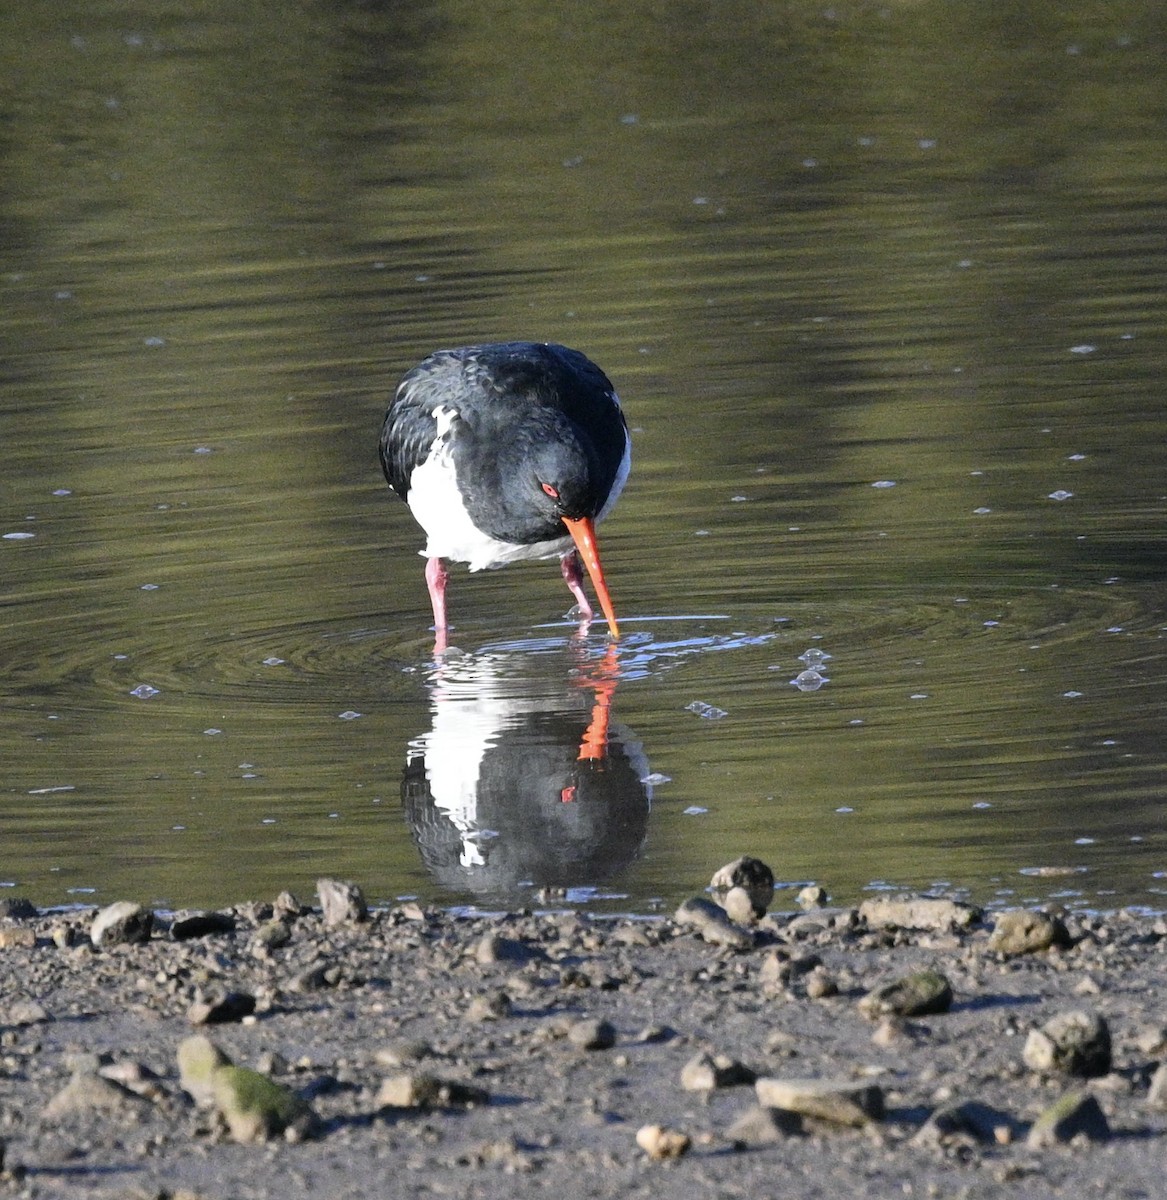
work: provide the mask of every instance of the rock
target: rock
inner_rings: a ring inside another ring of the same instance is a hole
[[[3,1018],[3,1024],[13,1027],[20,1027],[50,1022],[53,1018],[47,1010],[38,1002],[34,1000],[14,1000],[2,1014]]]
[[[741,888],[747,893],[755,918],[764,916],[773,900],[774,882],[773,873],[769,866],[755,858],[743,856],[720,868],[712,877],[711,886],[715,892],[727,893],[732,889]]]
[[[946,898],[907,896],[898,898],[882,897],[869,898],[861,903],[858,911],[859,917],[870,928],[896,928],[945,932],[968,928],[981,918],[981,909]]]
[[[475,948],[475,960],[483,966],[502,962],[516,964],[523,964],[542,955],[521,941],[493,934],[487,934],[480,940]]]
[[[6,897],[0,900],[0,920],[31,920],[36,918],[39,914],[37,909],[28,898],[20,897]]]
[[[193,1003],[186,1014],[190,1024],[195,1025],[219,1024],[237,1022],[254,1013],[256,1006],[256,998],[247,992],[221,991]]]
[[[350,923],[364,922],[368,917],[367,905],[360,887],[353,883],[324,877],[317,880],[317,891],[321,904],[324,926],[329,927]]]
[[[812,909],[827,906],[830,898],[825,888],[818,885],[806,885],[798,892],[795,898],[797,904],[804,909]]]
[[[375,1051],[374,1060],[378,1065],[388,1067],[402,1067],[435,1055],[433,1047],[426,1041],[420,1039],[398,1038]]]
[[[1033,1071],[1055,1071],[1076,1076],[1091,1077],[1105,1075],[1111,1070],[1111,1038],[1106,1021],[1097,1012],[1075,1011],[1057,1015],[1039,1029],[1030,1031],[1023,1048],[1023,1060]]]
[[[676,911],[674,918],[679,924],[692,928],[707,942],[736,950],[751,950],[755,944],[753,935],[732,922],[721,907],[701,897],[695,897],[683,902]]]
[[[314,1112],[307,1103],[286,1087],[253,1070],[236,1066],[220,1066],[212,1072],[212,1088],[214,1104],[226,1123],[231,1136],[237,1142],[262,1141],[281,1133],[293,1141],[313,1133],[317,1123]]]
[[[214,1099],[213,1079],[216,1071],[231,1064],[230,1058],[206,1036],[194,1035],[183,1040],[178,1047],[177,1060],[181,1086],[197,1104],[206,1107],[210,1106]]]
[[[253,933],[250,943],[250,948],[253,954],[263,955],[287,945],[292,939],[291,928],[284,919],[271,919],[258,926]]]
[[[722,896],[722,905],[727,915],[732,921],[742,924],[750,924],[756,922],[759,915],[754,905],[749,892],[741,886],[732,888]]]
[[[585,1050],[602,1050],[610,1048],[616,1044],[617,1032],[614,1026],[604,1019],[585,1018],[572,1024],[568,1031],[568,1040],[575,1046]]]
[[[954,1105],[946,1105],[936,1109],[911,1140],[917,1145],[942,1146],[962,1140],[988,1144],[1006,1144],[1011,1141],[1016,1123],[1009,1115],[988,1105],[973,1100]]]
[[[471,999],[465,1014],[467,1021],[489,1021],[496,1020],[510,1016],[512,1012],[512,1002],[508,994],[504,991],[494,991],[489,993],[475,996]]]
[[[283,921],[292,921],[305,914],[305,910],[295,895],[287,890],[279,892],[272,906],[272,915],[275,919]]]
[[[990,950],[1009,957],[1045,951],[1054,946],[1066,947],[1072,943],[1065,926],[1061,920],[1043,912],[1024,910],[1011,910],[997,915],[988,944]]]
[[[925,970],[916,972],[874,989],[859,1001],[859,1009],[867,1017],[873,1019],[888,1015],[906,1017],[948,1012],[953,1000],[952,987],[947,977],[937,971]]]
[[[178,917],[171,923],[170,934],[172,939],[180,941],[212,935],[235,932],[236,924],[235,917],[229,913],[215,912],[198,912]]]
[[[759,1103],[765,1107],[776,1108],[839,1124],[858,1127],[883,1118],[885,1109],[882,1089],[877,1085],[842,1079],[783,1079],[762,1077],[755,1081],[755,1090]]]
[[[811,999],[824,999],[839,995],[839,988],[834,978],[825,971],[821,966],[817,966],[807,974],[804,985],[807,997]]]
[[[1167,1112],[1167,1063],[1161,1063],[1152,1077],[1146,1100],[1147,1105],[1153,1109]]]
[[[687,1091],[710,1091],[714,1089],[755,1083],[756,1073],[738,1061],[726,1055],[712,1055],[702,1052],[690,1059],[681,1071],[681,1085]]]
[[[58,1092],[51,1098],[43,1111],[44,1120],[55,1120],[71,1114],[96,1111],[104,1113],[126,1115],[139,1111],[149,1102],[121,1085],[91,1073],[78,1073]]]
[[[777,1108],[753,1106],[733,1121],[726,1131],[726,1138],[738,1149],[771,1144],[784,1140],[790,1136],[800,1133],[802,1129],[802,1118],[796,1113]]]
[[[0,928],[0,950],[6,950],[19,948],[28,949],[35,947],[36,941],[36,935],[34,930],[30,928],[17,926],[5,926]]]
[[[468,1108],[489,1103],[489,1094],[483,1089],[455,1081],[441,1079],[427,1072],[415,1071],[406,1071],[384,1078],[380,1087],[375,1102],[378,1107],[403,1108],[435,1107],[454,1108]]]
[[[1071,1092],[1063,1096],[1045,1110],[1033,1124],[1027,1138],[1027,1146],[1033,1149],[1046,1148],[1081,1136],[1092,1141],[1104,1141],[1110,1137],[1110,1129],[1106,1117],[1096,1099],[1087,1093]]]
[[[153,926],[154,916],[153,912],[136,903],[129,901],[118,901],[100,910],[94,919],[90,928],[90,936],[93,946],[100,947],[123,943],[143,943],[149,940]]]
[[[680,1157],[690,1149],[691,1141],[689,1135],[658,1125],[652,1124],[643,1126],[637,1131],[636,1138],[637,1145],[653,1160],[662,1160]]]

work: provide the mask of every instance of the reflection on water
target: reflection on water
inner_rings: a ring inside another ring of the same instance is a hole
[[[549,671],[544,649],[534,672],[523,669],[532,657],[517,647],[449,658],[435,665],[429,683],[433,726],[410,743],[402,791],[405,812],[428,870],[442,889],[493,901],[514,902],[527,889],[560,891],[589,889],[620,874],[636,856],[646,836],[651,800],[650,770],[642,748],[627,728],[611,719],[619,673],[614,645],[599,658],[586,659],[579,646],[574,654],[555,654]]]
[[[999,903],[1056,896],[1076,904],[1167,904],[1167,629],[1163,420],[1167,85],[1160,4],[1033,6],[882,4],[678,6],[399,4],[256,6],[66,0],[8,7],[0,201],[0,880],[47,904],[91,897],[216,904],[344,874],[381,900],[412,892],[452,905],[476,897],[459,874],[430,872],[401,818],[398,793],[404,748],[424,731],[431,823],[464,860],[509,846],[522,882],[515,827],[546,811],[533,793],[574,772],[639,780],[626,728],[653,762],[654,798],[620,808],[623,832],[591,879],[637,911],[681,898],[723,861],[753,852],[787,880],[820,879],[841,899],[875,886],[943,886]],[[559,578],[522,567],[458,578],[461,664],[436,681],[414,527],[379,480],[375,434],[401,371],[436,347],[518,337],[565,341],[606,365],[633,426],[638,458],[624,499],[604,525],[605,571],[620,603],[619,688],[603,767],[577,756],[595,722],[599,637],[570,659]],[[499,668],[480,698],[440,699],[462,670]],[[524,818],[491,781],[517,754]]]

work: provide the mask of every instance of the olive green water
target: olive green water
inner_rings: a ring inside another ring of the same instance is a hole
[[[597,909],[647,911],[680,898],[741,851],[765,857],[784,881],[820,880],[841,900],[884,886],[943,887],[992,904],[1058,897],[1075,906],[1164,905],[1167,892],[1167,569],[1164,381],[1167,376],[1167,18],[1161,4],[727,3],[545,5],[120,3],[10,4],[0,36],[0,535],[0,883],[45,905],[135,898],[178,907],[310,889],[320,873],[357,879],[373,901],[411,894],[444,904],[517,903],[548,884]],[[597,627],[583,641],[561,620],[569,599],[553,563],[451,578],[454,655],[433,663],[418,530],[379,478],[374,439],[399,374],[434,347],[514,337],[564,341],[596,358],[617,384],[634,431],[634,476],[601,541],[624,636],[613,652]],[[808,648],[831,655],[798,687]]]

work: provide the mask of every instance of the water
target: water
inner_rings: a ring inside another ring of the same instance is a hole
[[[884,887],[937,887],[985,902],[1166,907],[1167,671],[1163,469],[1165,42],[1157,5],[1012,9],[1005,29],[991,6],[907,5],[520,8],[494,14],[470,5],[232,6],[208,0],[179,10],[128,2],[26,6],[6,17],[0,272],[3,472],[0,476],[0,882],[45,905],[132,897],[178,907],[310,889],[320,873],[357,879],[375,901],[408,895],[452,905],[550,901],[645,913],[675,903],[738,852],[760,854],[785,882],[820,881],[841,901]],[[433,347],[514,336],[563,341],[589,353],[617,383],[634,430],[634,475],[601,540],[624,637],[617,648],[560,620],[569,599],[553,563],[450,579],[456,656],[433,663],[417,530],[379,478],[374,440],[397,377]]]

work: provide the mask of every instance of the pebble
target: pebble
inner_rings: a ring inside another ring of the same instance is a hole
[[[1167,1111],[1167,1063],[1163,1063],[1158,1066],[1151,1079],[1149,1090],[1146,1099],[1148,1107],[1160,1111]]]
[[[324,926],[331,927],[345,924],[365,922],[368,917],[367,905],[362,890],[354,883],[325,877],[317,880],[317,893],[321,903]]]
[[[1090,1141],[1106,1141],[1110,1135],[1110,1128],[1104,1113],[1094,1096],[1081,1092],[1071,1092],[1061,1097],[1044,1111],[1034,1123],[1026,1139],[1026,1144],[1032,1149],[1041,1149],[1082,1137]]]
[[[181,916],[172,921],[170,928],[170,935],[173,940],[179,941],[219,934],[235,932],[236,920],[232,914],[219,912],[200,912]]]
[[[694,897],[683,902],[676,911],[674,918],[679,924],[693,929],[707,942],[736,950],[751,950],[755,943],[751,933],[732,922],[720,906],[702,897]]]
[[[718,1088],[752,1084],[756,1081],[756,1073],[732,1057],[723,1054],[713,1055],[702,1051],[687,1062],[681,1071],[681,1087],[689,1091],[711,1091]]]
[[[945,1105],[935,1110],[912,1139],[916,1145],[941,1146],[957,1141],[971,1141],[987,1144],[1007,1144],[1012,1141],[1016,1122],[1007,1114],[986,1104],[974,1101],[967,1101],[957,1104]]]
[[[567,1034],[568,1040],[576,1047],[586,1050],[604,1050],[616,1045],[617,1032],[614,1026],[606,1020],[593,1018],[585,1018],[572,1023]]]
[[[761,860],[747,856],[742,856],[717,870],[711,880],[711,887],[715,893],[727,893],[741,888],[751,907],[755,919],[765,915],[773,901],[774,876],[770,867]]]
[[[69,1082],[49,1100],[42,1113],[44,1120],[57,1120],[74,1113],[92,1111],[114,1114],[129,1115],[148,1102],[133,1092],[117,1083],[103,1078],[93,1073],[76,1073]]]
[[[1030,910],[1010,910],[1001,913],[996,917],[993,931],[988,942],[988,948],[1007,957],[1043,952],[1054,946],[1065,947],[1072,943],[1064,923],[1060,919],[1043,912]]]
[[[483,1089],[455,1081],[442,1079],[427,1072],[417,1071],[406,1071],[384,1078],[377,1093],[376,1101],[377,1107],[398,1108],[437,1107],[446,1108],[467,1108],[489,1103],[489,1094]]]
[[[317,1120],[311,1107],[288,1088],[255,1071],[242,1067],[230,1065],[216,1068],[212,1074],[212,1093],[215,1107],[225,1122],[232,1138],[238,1142],[265,1141],[274,1136],[282,1134],[289,1140],[298,1140],[316,1131]]]
[[[493,934],[487,934],[476,945],[474,955],[476,961],[483,966],[502,962],[514,964],[524,964],[536,957],[536,953],[522,941]]]
[[[686,1154],[691,1146],[691,1138],[687,1134],[656,1124],[643,1125],[636,1133],[636,1143],[652,1160],[662,1160],[676,1158]]]
[[[754,1105],[738,1116],[726,1130],[726,1138],[738,1149],[772,1144],[783,1140],[802,1131],[802,1120],[799,1114],[782,1109]]]
[[[829,903],[830,898],[826,889],[819,885],[806,885],[795,895],[796,902],[802,909],[812,909],[824,907]]]
[[[476,995],[471,999],[465,1014],[467,1020],[479,1022],[496,1020],[510,1016],[512,1012],[512,1002],[507,992],[499,990],[484,994]]]
[[[100,910],[95,917],[90,928],[90,938],[94,946],[99,948],[120,943],[145,943],[150,939],[155,916],[152,911],[132,901],[118,901]]]
[[[190,1024],[195,1025],[222,1024],[240,1021],[255,1012],[257,999],[249,993],[238,991],[219,991],[194,1002],[187,1011],[187,1018]]]
[[[1033,1071],[1054,1071],[1077,1076],[1090,1077],[1107,1075],[1111,1068],[1111,1039],[1107,1022],[1099,1014],[1089,1011],[1074,1011],[1057,1015],[1040,1028],[1030,1031],[1023,1048],[1023,1060]]]
[[[763,1077],[756,1080],[755,1089],[758,1100],[762,1106],[776,1108],[837,1124],[860,1127],[884,1117],[885,1107],[882,1089],[877,1085],[845,1079],[784,1079]]]
[[[950,1009],[953,999],[953,991],[949,979],[939,972],[928,970],[913,973],[874,989],[859,1001],[859,1009],[867,1017],[873,1019],[888,1015],[907,1017],[943,1013]]]
[[[7,926],[0,929],[0,950],[6,950],[18,948],[32,949],[36,945],[36,936],[34,930],[25,927],[15,926]]]
[[[863,901],[859,906],[858,917],[870,928],[896,928],[942,932],[966,929],[981,919],[981,910],[973,906],[945,898],[908,896],[897,898],[874,897]]]

